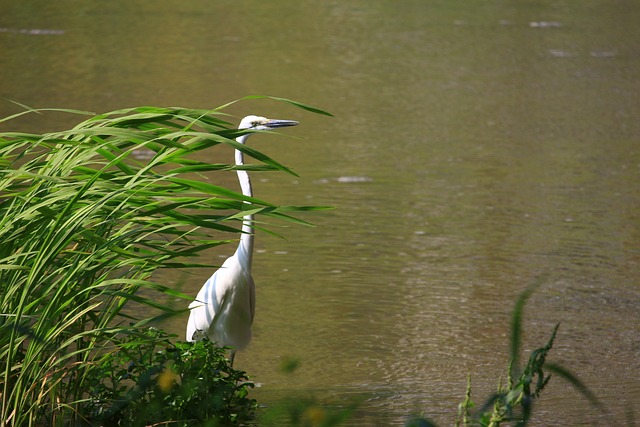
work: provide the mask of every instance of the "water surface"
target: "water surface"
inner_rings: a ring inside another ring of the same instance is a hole
[[[539,2],[391,1],[190,1],[88,2],[4,1],[0,9],[0,96],[35,107],[64,107],[101,111],[137,105],[163,105],[211,108],[250,94],[268,94],[300,100],[331,111],[335,118],[316,116],[269,100],[244,102],[227,109],[238,117],[251,113],[300,120],[301,126],[286,131],[305,140],[256,136],[249,143],[295,169],[299,177],[259,173],[254,178],[256,196],[275,203],[331,205],[337,209],[305,216],[316,228],[270,226],[286,239],[258,233],[254,271],[258,300],[253,344],[236,359],[260,386],[255,393],[261,402],[271,405],[288,396],[311,396],[338,407],[353,398],[362,402],[350,425],[401,425],[411,413],[424,413],[442,425],[452,425],[469,373],[478,402],[493,391],[506,370],[510,313],[517,295],[540,276],[546,279],[527,305],[524,348],[543,346],[557,321],[562,323],[551,358],[578,373],[612,412],[601,416],[567,384],[553,378],[536,409],[535,425],[621,425],[640,399],[640,288],[640,102],[640,7],[632,1]],[[56,114],[17,120],[12,129],[50,130],[72,125],[77,118]],[[211,271],[169,273],[164,281],[194,295]],[[302,363],[293,376],[281,373],[278,366],[289,357]],[[233,251],[230,246],[209,254],[214,265]],[[229,151],[212,151],[211,162],[231,160]],[[186,319],[178,319],[167,328],[182,335]],[[211,176],[223,185],[235,186],[234,176]],[[18,106],[0,101],[2,115],[18,111]]]

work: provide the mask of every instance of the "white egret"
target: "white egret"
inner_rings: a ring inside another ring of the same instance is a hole
[[[206,282],[197,295],[196,299],[189,305],[190,313],[186,331],[186,341],[194,341],[207,337],[221,347],[228,346],[234,347],[231,354],[231,364],[235,356],[235,351],[245,348],[251,340],[251,330],[255,309],[255,286],[251,275],[252,257],[254,243],[253,224],[253,215],[245,215],[242,222],[242,232],[237,249]],[[244,118],[239,125],[239,129],[269,130],[277,128],[297,125],[299,122],[288,120],[277,120],[251,115]],[[252,187],[247,171],[236,170],[243,195],[252,197]],[[244,165],[243,153],[235,149],[235,165]],[[235,140],[243,145],[251,134],[245,134]]]

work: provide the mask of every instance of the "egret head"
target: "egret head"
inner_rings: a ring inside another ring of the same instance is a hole
[[[288,120],[268,119],[268,118],[252,115],[250,115],[243,118],[239,126],[239,129],[247,129],[264,130],[277,129],[275,128],[294,126],[298,124],[298,121]]]

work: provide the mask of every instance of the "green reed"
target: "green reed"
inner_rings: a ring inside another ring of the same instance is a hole
[[[102,354],[112,350],[122,335],[130,334],[153,319],[131,318],[125,307],[132,301],[155,310],[155,319],[182,313],[190,298],[167,286],[153,281],[151,275],[159,268],[177,269],[201,266],[192,259],[204,250],[237,238],[241,216],[248,210],[269,218],[305,224],[289,214],[317,208],[277,206],[210,183],[203,172],[236,170],[232,163],[204,163],[202,151],[220,145],[232,146],[257,160],[242,169],[294,173],[260,151],[237,144],[234,138],[247,131],[235,131],[220,108],[212,111],[178,108],[138,107],[92,116],[69,130],[43,134],[10,132],[0,133],[0,370],[0,418],[7,425],[63,425],[74,419],[81,419],[80,409],[87,399],[88,381]],[[185,299],[180,309],[163,304],[160,296]],[[316,113],[327,113],[292,101],[278,99]],[[0,120],[4,127],[14,116]]]
[[[529,423],[532,417],[535,403],[553,375],[568,382],[595,408],[602,413],[606,413],[606,409],[593,392],[568,369],[547,360],[560,325],[556,324],[551,333],[550,337],[545,345],[532,351],[526,363],[520,364],[521,343],[523,335],[523,321],[524,309],[529,298],[544,281],[544,276],[536,280],[521,293],[516,301],[511,319],[510,354],[510,361],[507,368],[507,384],[500,383],[497,390],[479,408],[472,398],[471,374],[468,379],[465,397],[458,407],[458,415],[455,427],[497,427],[504,425],[523,427]],[[406,427],[436,427],[435,423],[425,417],[413,417],[406,423]]]
[[[532,416],[535,402],[547,385],[553,374],[571,384],[598,410],[603,411],[604,407],[593,393],[573,374],[568,369],[546,360],[553,346],[560,323],[556,324],[551,333],[550,337],[545,345],[532,351],[526,363],[520,364],[521,343],[523,334],[523,316],[525,306],[529,298],[543,282],[545,278],[539,278],[519,295],[514,308],[511,321],[510,360],[508,368],[506,384],[500,384],[496,393],[489,397],[483,405],[476,412],[472,411],[475,405],[471,398],[471,384],[469,380],[465,399],[459,406],[459,419],[455,426],[471,426],[498,427],[504,423],[521,427],[528,424]]]

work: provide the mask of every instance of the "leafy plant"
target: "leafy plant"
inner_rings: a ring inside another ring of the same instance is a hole
[[[595,407],[602,409],[602,405],[591,391],[575,376],[568,370],[556,364],[547,362],[547,357],[554,343],[559,325],[555,326],[546,345],[533,351],[525,365],[519,368],[520,352],[520,346],[522,334],[522,319],[524,307],[529,297],[540,284],[542,280],[538,280],[526,289],[519,297],[515,306],[511,324],[511,357],[508,372],[507,385],[500,384],[496,393],[487,400],[477,413],[473,412],[475,405],[471,398],[471,384],[469,379],[465,399],[459,406],[457,426],[471,426],[496,427],[506,422],[511,422],[518,426],[525,426],[531,418],[534,403],[550,380],[552,372],[568,381],[580,391]]]
[[[127,304],[134,302],[156,312],[155,319],[182,313],[162,303],[163,297],[191,299],[179,292],[150,279],[158,268],[183,268],[201,266],[191,260],[203,250],[229,242],[230,236],[239,233],[238,221],[246,211],[298,224],[307,224],[289,214],[317,208],[276,206],[208,182],[203,172],[235,170],[235,164],[203,162],[201,152],[223,144],[240,150],[257,161],[244,170],[294,172],[257,150],[240,145],[233,139],[243,133],[227,123],[221,110],[200,110],[177,108],[138,107],[96,115],[65,131],[42,134],[0,132],[0,317],[0,417],[6,425],[62,425],[80,417],[93,371],[100,368],[100,355],[148,323],[150,319],[133,319]],[[310,111],[325,113],[296,102],[279,99]]]
[[[225,355],[226,349],[219,348],[209,341],[200,341],[195,343],[171,342],[169,336],[159,330],[151,328],[128,336],[112,351],[105,354],[94,362],[97,368],[90,370],[85,381],[89,387],[87,402],[82,408],[83,417],[95,425],[145,426],[170,421],[177,426],[241,425],[253,420],[256,401],[248,398],[248,391],[254,385],[247,381],[246,373],[233,369]]]

